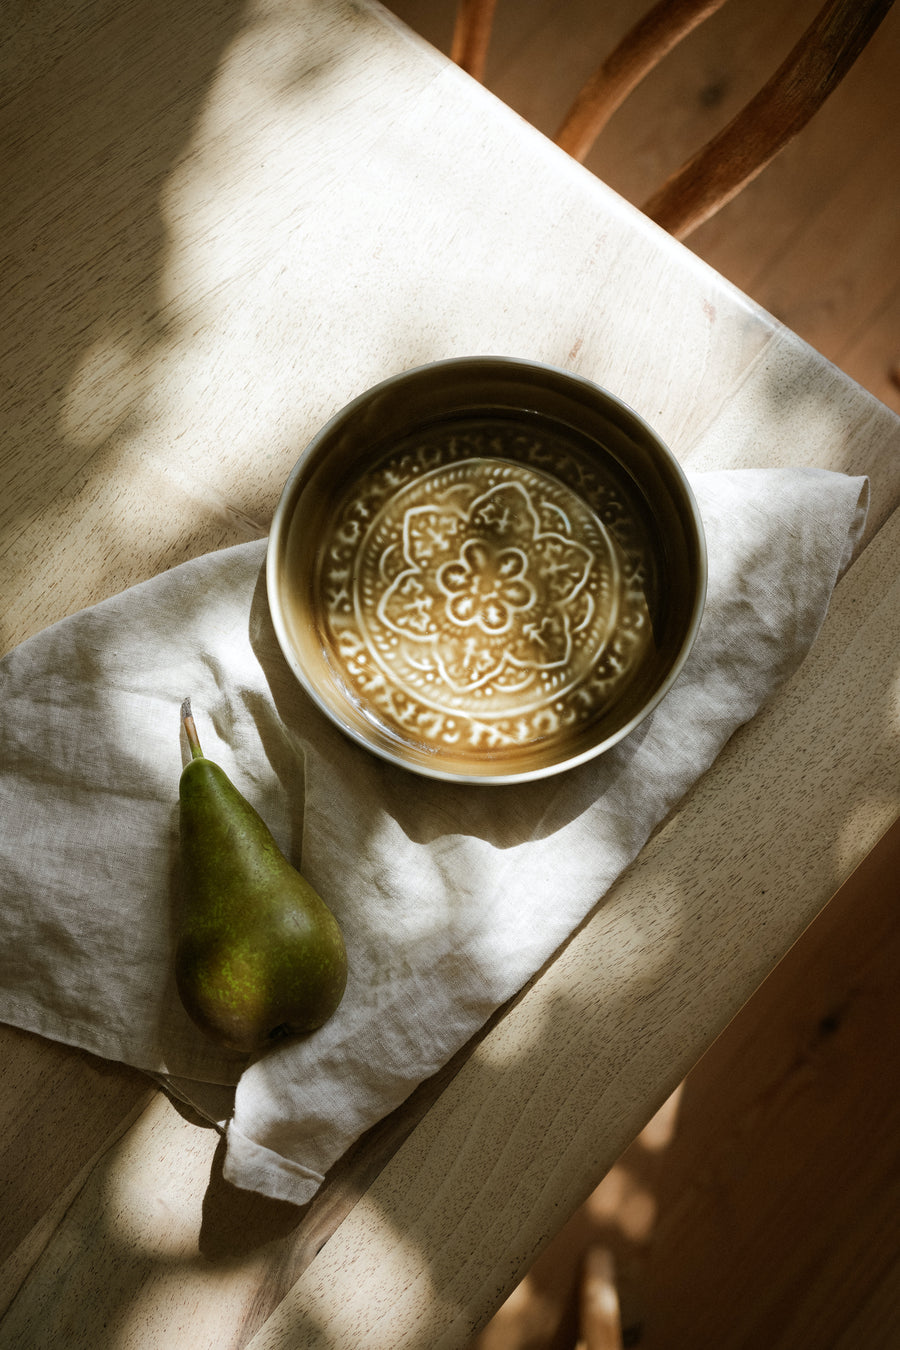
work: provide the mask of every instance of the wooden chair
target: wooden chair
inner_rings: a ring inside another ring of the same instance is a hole
[[[755,97],[716,135],[665,182],[643,205],[641,210],[677,238],[683,239],[736,195],[796,136],[845,76],[893,4],[893,0],[828,0],[791,52]],[[625,98],[680,40],[721,7],[725,0],[659,0],[614,49],[578,93],[555,137],[556,143],[582,163],[602,129]],[[460,0],[450,57],[476,78],[483,79],[496,0]]]

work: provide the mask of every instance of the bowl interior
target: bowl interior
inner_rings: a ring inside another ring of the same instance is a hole
[[[269,603],[281,648],[305,690],[348,736],[391,761],[433,777],[485,783],[520,782],[558,772],[605,750],[633,729],[661,698],[682,665],[697,631],[705,593],[705,552],[701,522],[689,487],[673,456],[640,417],[598,386],[558,369],[499,358],[471,358],[421,367],[380,384],[343,409],[309,445],[286,484],[270,533],[267,569]]]

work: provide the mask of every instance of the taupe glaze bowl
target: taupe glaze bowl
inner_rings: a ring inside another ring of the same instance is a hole
[[[428,777],[465,783],[507,784],[547,777],[598,756],[633,731],[665,695],[688,656],[699,626],[706,590],[706,542],[694,497],[677,461],[645,421],[606,390],[563,370],[521,360],[475,357],[436,362],[386,380],[346,405],[309,443],[286,483],[272,523],[267,556],[267,592],[278,643],[303,689],[344,734],[385,760]]]

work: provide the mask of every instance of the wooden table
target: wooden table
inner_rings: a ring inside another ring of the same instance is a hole
[[[818,644],[789,687],[739,735],[549,969],[462,1056],[347,1158],[307,1213],[228,1188],[219,1177],[219,1136],[178,1113],[140,1074],[6,1027],[2,1032],[3,1347],[432,1347],[461,1346],[900,812],[898,780],[900,608],[900,421],[377,7],[360,0],[199,0],[188,7],[163,0],[51,0],[6,10],[2,22],[3,215],[0,551],[3,651],[62,616],[197,554],[265,533],[283,483],[307,437],[347,399],[383,376],[431,359],[478,352],[525,356],[574,369],[613,389],[654,424],[689,469],[804,463],[870,475],[873,495],[864,551],[841,584]]]

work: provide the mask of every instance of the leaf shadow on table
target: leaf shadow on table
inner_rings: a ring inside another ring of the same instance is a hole
[[[7,269],[4,326],[17,337],[0,352],[0,380],[6,392],[4,452],[16,465],[13,477],[41,475],[38,501],[49,505],[75,491],[81,476],[120,451],[121,439],[111,434],[138,413],[142,368],[166,332],[159,284],[168,246],[168,229],[160,208],[160,193],[170,171],[184,151],[223,53],[242,20],[246,0],[223,0],[213,8],[171,8],[163,22],[153,0],[131,0],[126,7],[106,0],[76,8],[55,2],[19,19],[7,10],[0,31],[5,96],[12,117],[4,193],[5,239],[17,266]],[[16,531],[16,492],[4,502],[6,528]],[[29,516],[36,510],[33,486],[28,497]]]
[[[186,418],[180,397],[204,355],[204,325],[224,326],[210,299],[228,280],[230,259],[219,259],[201,230],[206,189],[218,211],[241,151],[227,144],[233,86],[254,82],[288,110],[300,90],[313,106],[344,54],[296,14],[295,50],[290,49],[290,14],[242,0],[206,0],[186,8],[133,0],[124,6],[97,0],[75,9],[55,0],[36,11],[15,3],[0,20],[0,71],[4,85],[5,189],[0,221],[10,261],[0,293],[3,327],[16,338],[0,347],[0,423],[4,434],[1,568],[18,595],[17,611],[0,616],[0,648],[8,648],[49,622],[197,554],[261,534],[291,463],[292,448],[280,443],[284,429],[259,418],[258,474],[241,473],[245,452],[232,452],[237,485],[219,486],[224,454],[206,446],[206,417]],[[240,40],[268,27],[264,37],[291,79],[283,89],[269,89],[273,71],[248,67]],[[167,501],[170,509],[146,529],[141,500]],[[51,585],[33,566],[37,550],[58,561]],[[299,445],[304,441],[320,411],[300,408]],[[231,375],[212,368],[207,378],[228,388]],[[199,197],[189,189],[199,161]]]

